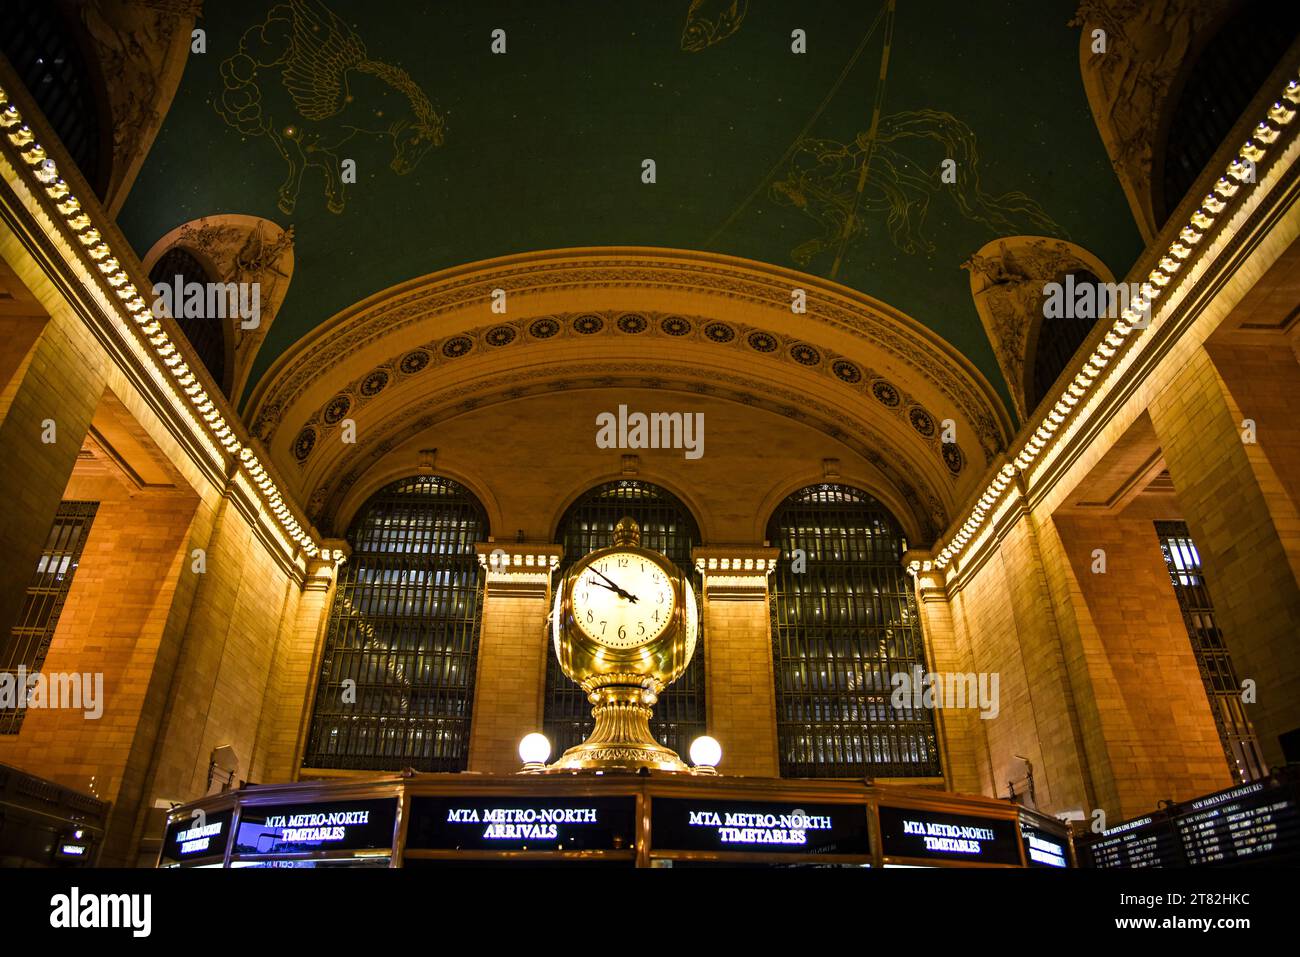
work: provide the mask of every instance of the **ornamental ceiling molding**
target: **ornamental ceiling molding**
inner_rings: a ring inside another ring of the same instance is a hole
[[[112,160],[104,206],[110,216],[118,215],[154,141],[178,89],[190,51],[192,29],[202,12],[202,0],[148,0],[139,3],[126,0],[83,0],[75,5],[75,14],[95,55],[91,58],[91,68],[99,73],[112,123]]]
[[[809,275],[762,263],[705,252],[633,247],[605,247],[525,253],[445,270],[384,291],[336,315],[278,359],[258,383],[245,414],[261,434],[269,422],[278,423],[311,386],[358,352],[415,324],[477,306],[489,318],[492,290],[505,289],[509,303],[531,294],[647,289],[694,294],[791,315],[792,289],[806,290],[808,312],[796,318],[809,324],[806,339],[815,340],[819,325],[851,336],[929,382],[976,431],[982,448],[996,452],[1005,448],[1012,431],[1009,416],[993,389],[974,365],[938,335],[902,313],[846,287]]]
[[[994,240],[979,249],[962,267],[969,272],[972,298],[1007,384],[1019,419],[1025,421],[1033,409],[1027,408],[1030,371],[1044,317],[1045,285],[1063,281],[1066,274],[1088,271],[1104,282],[1113,282],[1113,274],[1099,259],[1077,244],[1049,237],[1017,236]]]
[[[600,374],[594,374],[590,363],[559,364],[501,376],[488,394],[482,379],[469,382],[429,395],[365,430],[366,439],[354,445],[337,444],[338,452],[326,462],[316,464],[326,479],[313,490],[306,507],[313,522],[329,527],[351,488],[390,453],[440,423],[468,412],[528,397],[555,392],[626,387],[675,390],[735,402],[777,414],[821,431],[858,454],[884,476],[901,500],[905,501],[923,538],[931,541],[947,526],[949,513],[929,481],[886,437],[842,409],[812,399],[805,393],[756,382],[753,378],[714,369],[707,370],[707,381],[689,375],[689,366],[651,362],[624,362],[602,365]]]
[[[233,316],[226,319],[225,330],[233,357],[230,370],[231,384],[229,395],[235,397],[241,394],[252,371],[256,355],[274,322],[289,288],[294,270],[294,226],[285,229],[273,221],[254,216],[238,214],[221,214],[192,220],[171,230],[159,239],[143,257],[142,264],[146,272],[150,272],[159,259],[172,248],[180,247],[192,253],[206,269],[213,282],[257,284],[259,288],[259,321],[256,328],[246,329]]]
[[[1219,24],[1240,4],[1238,0],[1082,0],[1069,26],[1081,27],[1080,64],[1084,87],[1095,122],[1145,243],[1150,243],[1162,230],[1154,209],[1153,170],[1159,132],[1163,130],[1167,104],[1174,87]],[[1106,35],[1106,53],[1093,53],[1093,30],[1102,28]]]
[[[313,413],[292,440],[292,455],[299,468],[306,468],[318,446],[361,410],[394,387],[432,376],[436,371],[469,356],[489,354],[502,349],[544,348],[562,342],[571,344],[613,337],[635,342],[632,337],[738,351],[746,357],[755,356],[779,369],[782,363],[794,374],[810,373],[861,396],[870,396],[879,407],[903,424],[945,464],[950,481],[955,483],[968,462],[959,442],[942,442],[941,420],[913,396],[870,367],[864,367],[843,356],[780,333],[772,333],[737,322],[725,322],[704,317],[646,311],[642,313],[605,311],[523,318],[467,330],[404,351],[352,380]],[[270,421],[260,420],[254,426],[255,435],[269,444],[272,440]],[[984,448],[984,466],[993,460],[993,451]]]

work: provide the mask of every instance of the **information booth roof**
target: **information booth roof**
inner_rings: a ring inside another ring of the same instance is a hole
[[[169,814],[159,866],[294,867],[349,866],[422,866],[454,863],[616,866],[789,865],[1025,867],[1018,806],[995,798],[868,781],[752,778],[692,774],[589,772],[502,775],[399,773],[251,786],[174,808]]]

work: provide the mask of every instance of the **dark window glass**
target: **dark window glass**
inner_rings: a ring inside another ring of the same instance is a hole
[[[700,543],[699,529],[691,513],[674,495],[659,487],[640,480],[620,480],[601,485],[585,493],[565,512],[556,535],[565,549],[559,574],[591,551],[613,545],[613,527],[623,516],[630,516],[641,525],[641,546],[661,552],[690,574],[698,602],[702,595],[700,579],[691,562],[691,549]],[[650,725],[657,740],[684,757],[692,740],[706,731],[703,626],[692,661],[681,677],[666,689],[657,702]],[[548,632],[544,732],[552,742],[553,757],[582,742],[592,730],[591,706],[580,688],[563,674],[551,649]]]
[[[474,546],[488,537],[485,509],[466,488],[444,477],[418,476],[400,480],[379,491],[364,506],[347,534],[353,553],[340,570],[330,617],[304,763],[304,767],[378,770],[462,771],[467,762],[484,579]]]
[[[1205,581],[1200,557],[1186,523],[1164,521],[1154,523],[1161,547],[1229,765],[1239,780],[1248,781],[1264,776],[1266,770],[1256,737],[1245,712],[1240,681],[1236,675],[1222,631],[1218,627],[1212,602]]]
[[[1097,317],[1077,317],[1072,303],[1065,309],[1067,315],[1060,317],[1044,317],[1040,325],[1027,384],[1026,399],[1026,414],[1031,414],[1064,370],[1093,328]],[[1075,288],[1090,283],[1100,291],[1099,279],[1090,272],[1081,270],[1072,274]],[[1102,303],[1098,297],[1098,315],[1105,315],[1114,312],[1118,315],[1118,304]],[[1066,283],[1064,276],[1058,282]]]
[[[206,315],[207,285],[212,279],[194,255],[182,247],[174,246],[162,255],[150,271],[150,283],[164,283],[173,288],[177,277],[181,277],[182,289],[189,283],[197,283],[205,286],[203,314],[195,316],[186,315],[186,310],[178,306],[173,292],[173,317],[218,386],[225,390],[226,344],[226,319],[218,315]],[[232,307],[227,306],[226,315],[234,315]]]
[[[1158,223],[1163,224],[1178,206],[1279,61],[1300,31],[1300,3],[1257,2],[1244,3],[1202,50],[1189,73],[1171,115],[1164,156],[1163,182],[1153,182]]]
[[[795,777],[939,776],[941,772],[933,716],[927,708],[893,708],[891,676],[926,668],[915,599],[901,561],[907,543],[893,516],[871,496],[851,487],[823,483],[795,492],[778,507],[769,524],[768,538],[782,553],[772,583],[772,630],[781,775]],[[807,567],[796,571],[796,549],[802,550]]]
[[[21,665],[29,675],[42,667],[80,560],[85,541],[97,510],[97,502],[65,501],[60,505],[32,580],[28,587],[20,616],[10,631],[8,640],[0,649],[0,671],[14,673]],[[26,708],[0,709],[0,733],[18,734]]]
[[[102,197],[106,190],[106,155],[98,105],[87,66],[72,29],[72,23],[53,0],[5,0],[0,6],[0,47],[87,182]]]

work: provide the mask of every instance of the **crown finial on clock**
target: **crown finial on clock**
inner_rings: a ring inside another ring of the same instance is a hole
[[[615,545],[623,545],[640,546],[640,529],[638,523],[630,516],[625,516],[619,520],[614,529],[613,540]]]

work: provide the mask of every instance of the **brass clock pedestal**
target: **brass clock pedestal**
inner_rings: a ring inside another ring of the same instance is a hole
[[[552,621],[554,649],[563,673],[580,686],[593,706],[594,729],[586,741],[566,751],[556,762],[531,773],[648,769],[691,774],[692,770],[674,751],[656,742],[648,724],[660,692],[683,674],[695,651],[699,619],[693,589],[687,575],[663,554],[640,547],[640,529],[634,520],[626,516],[615,525],[613,546],[592,552],[576,563],[557,586]]]
[[[626,679],[638,680],[637,675],[610,675],[590,679],[581,685],[593,707],[595,726],[590,736],[582,743],[569,749],[555,762],[545,769],[549,772],[618,769],[636,770],[643,767],[661,771],[686,772],[692,771],[674,751],[656,742],[648,724],[663,685],[653,677],[641,678],[639,684],[613,683]]]

